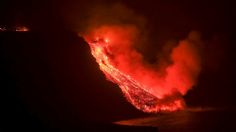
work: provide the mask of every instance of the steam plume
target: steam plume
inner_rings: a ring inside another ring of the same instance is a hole
[[[198,46],[201,43],[200,36],[197,32],[191,32],[187,38],[172,46],[164,47],[168,50],[162,51],[162,54],[166,54],[167,57],[163,58],[158,58],[158,62],[150,64],[144,58],[143,54],[137,50],[137,45],[144,45],[150,42],[147,35],[146,23],[147,23],[144,17],[136,15],[135,12],[120,4],[114,4],[116,5],[102,6],[97,6],[88,11],[88,17],[85,22],[83,22],[84,27],[81,29],[79,34],[87,41],[91,48],[92,53],[99,65],[101,69],[109,80],[119,85],[127,99],[137,108],[145,112],[172,111],[185,108],[185,104],[182,96],[186,94],[188,90],[192,88],[196,84],[198,75],[201,69],[201,60],[199,55]]]

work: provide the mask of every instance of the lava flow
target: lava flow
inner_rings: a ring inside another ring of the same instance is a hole
[[[173,48],[170,56],[173,62],[165,67],[164,73],[160,74],[156,68],[150,68],[143,63],[143,59],[142,54],[136,51],[133,47],[136,41],[135,40],[139,37],[138,30],[135,26],[129,25],[108,25],[96,28],[86,34],[82,35],[91,48],[91,53],[95,58],[101,69],[106,76],[108,80],[118,84],[128,101],[133,104],[136,108],[145,112],[175,111],[185,108],[185,103],[182,97],[195,83],[197,77],[200,70],[200,61],[197,53],[192,45],[191,40],[187,40],[181,41],[177,47]]]

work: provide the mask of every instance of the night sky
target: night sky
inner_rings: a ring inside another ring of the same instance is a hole
[[[119,2],[125,5],[139,14],[146,17],[148,24],[148,29],[153,42],[143,48],[144,52],[150,60],[155,52],[168,40],[180,40],[186,38],[189,32],[194,30],[201,33],[204,44],[202,48],[202,54],[203,58],[202,69],[198,80],[198,84],[184,97],[189,106],[216,107],[231,109],[235,107],[236,92],[235,85],[236,66],[235,49],[235,44],[236,40],[235,33],[235,9],[233,2],[219,1],[207,1],[203,0],[193,1],[184,0],[169,2],[163,0],[151,1],[145,0],[129,1],[97,0],[91,1],[69,0],[58,0],[38,1],[24,0],[18,1],[10,0],[0,1],[0,26],[9,27],[19,26],[23,25],[29,28],[30,32],[0,32],[0,52],[1,74],[0,88],[1,106],[0,121],[1,119],[0,131],[20,130],[41,131],[62,130],[74,129],[78,130],[82,125],[87,124],[108,123],[119,120],[149,115],[135,109],[132,105],[127,102],[118,86],[108,81],[99,69],[97,64],[91,54],[88,46],[84,40],[76,34],[79,29],[77,24],[84,20],[84,13],[88,7],[93,5]]]

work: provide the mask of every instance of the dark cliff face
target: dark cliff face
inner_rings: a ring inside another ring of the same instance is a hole
[[[105,76],[101,73],[95,60],[91,55],[86,43],[74,33],[70,32],[58,32],[50,31],[45,33],[39,32],[26,32],[22,33],[10,32],[1,33],[1,78],[3,79],[1,82],[1,96],[3,104],[2,109],[5,116],[2,120],[8,120],[6,124],[19,126],[28,128],[29,123],[33,120],[32,126],[33,124],[41,125],[36,122],[39,122],[50,127],[77,127],[78,124],[85,123],[91,123],[95,122],[100,123],[109,123],[114,121],[139,115],[142,115],[142,113],[126,102],[118,86],[106,81]]]

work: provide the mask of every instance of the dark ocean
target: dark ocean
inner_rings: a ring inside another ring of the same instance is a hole
[[[236,118],[235,110],[231,109],[224,109],[202,108],[194,108],[192,109],[187,109],[187,110],[170,113],[165,113],[153,115],[146,117],[131,119],[115,122],[115,124],[133,126],[137,126],[156,127],[158,131],[163,132],[218,132],[218,131],[222,132],[235,131],[235,116]]]

